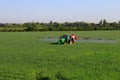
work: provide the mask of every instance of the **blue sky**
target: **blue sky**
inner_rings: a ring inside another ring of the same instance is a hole
[[[11,23],[28,22],[34,21],[35,22],[48,22],[52,20],[52,21],[63,22],[72,22],[77,21],[94,22],[98,22],[102,19],[105,19],[110,22],[119,21],[120,21],[120,0],[0,0],[0,24],[1,22],[5,23],[7,22]]]

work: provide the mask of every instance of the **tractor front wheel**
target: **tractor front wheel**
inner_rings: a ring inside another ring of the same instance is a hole
[[[68,43],[64,42],[64,46],[65,45]]]

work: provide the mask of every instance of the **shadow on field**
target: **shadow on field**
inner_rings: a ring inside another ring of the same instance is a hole
[[[36,73],[36,80],[51,80],[51,78],[47,76],[43,75],[45,74],[40,73]]]
[[[52,45],[59,45],[56,43],[49,43]]]
[[[70,80],[68,79],[64,76],[60,73],[62,72],[58,72],[55,76],[57,80]]]
[[[53,80],[51,78],[46,75],[42,73],[37,73],[36,76],[36,80]],[[71,80],[69,79],[68,79],[61,74],[61,72],[59,72],[54,76],[56,79],[57,80]]]
[[[51,43],[47,43],[50,45],[61,45],[63,44]]]

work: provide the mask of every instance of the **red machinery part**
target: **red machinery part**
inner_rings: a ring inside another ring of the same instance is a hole
[[[71,38],[75,41],[74,42],[78,39],[77,38],[74,34],[71,34],[70,37]]]

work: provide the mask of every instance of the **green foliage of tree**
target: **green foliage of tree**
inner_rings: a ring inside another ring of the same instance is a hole
[[[111,23],[107,22],[104,18],[104,20],[100,20],[100,22],[98,24],[96,23],[78,22],[70,22],[60,23],[51,21],[48,23],[31,22],[25,23],[0,23],[0,31],[12,32],[16,32],[29,31],[84,31],[99,30],[120,30],[120,20],[119,22],[115,22]]]

